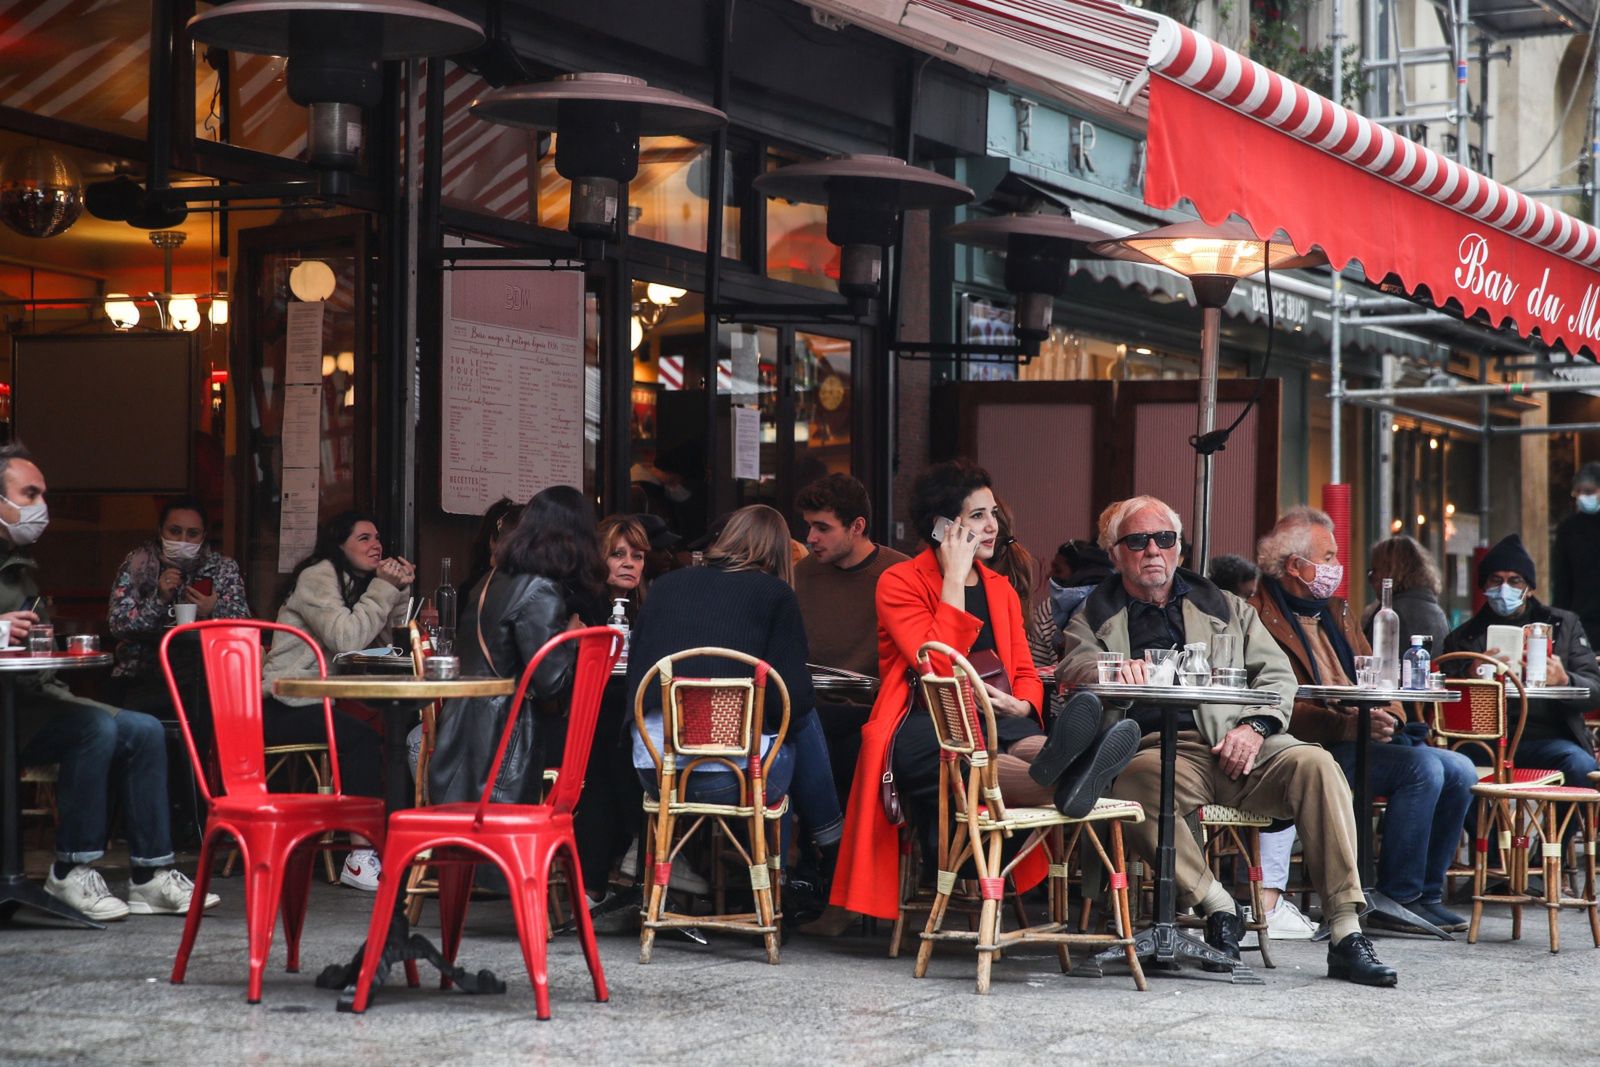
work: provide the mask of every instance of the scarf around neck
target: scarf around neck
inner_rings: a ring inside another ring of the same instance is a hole
[[[1306,654],[1306,659],[1313,684],[1325,684],[1300,621],[1302,616],[1319,618],[1320,626],[1345,672],[1347,679],[1353,682],[1355,675],[1353,651],[1333,614],[1328,598],[1312,599],[1296,597],[1288,593],[1277,579],[1263,578]]]

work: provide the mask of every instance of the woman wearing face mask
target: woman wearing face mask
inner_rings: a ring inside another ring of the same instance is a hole
[[[403,626],[416,568],[402,557],[385,557],[375,518],[352,510],[333,517],[320,529],[312,552],[290,575],[276,621],[308,633],[321,647],[326,657],[388,644],[390,627]],[[334,707],[334,726],[344,792],[364,796],[381,796],[381,747],[378,733],[360,719]],[[263,732],[267,745],[322,743],[327,735],[321,701],[313,698],[280,698],[267,695],[263,702]],[[275,632],[263,665],[264,693],[270,694],[273,681],[279,677],[316,672],[315,654],[304,641],[284,632]],[[348,856],[340,877],[342,884],[376,892],[380,870],[378,858],[371,848],[358,848]]]
[[[1581,621],[1588,634],[1600,633],[1600,568],[1594,565],[1600,557],[1600,462],[1588,462],[1581,467],[1573,481],[1572,492],[1574,512],[1562,519],[1557,528],[1551,559],[1553,571],[1551,602],[1554,606],[1574,613]]]
[[[183,497],[169,502],[160,513],[156,537],[132,550],[122,563],[111,590],[108,615],[110,633],[118,641],[113,679],[122,687],[120,705],[152,713],[168,708],[170,701],[157,657],[160,639],[173,621],[173,608],[180,604],[194,604],[197,619],[247,618],[251,615],[238,565],[234,560],[211,550],[206,543],[209,522],[205,507],[197,498]]]
[[[1577,686],[1587,689],[1587,696],[1571,701],[1529,700],[1528,718],[1515,756],[1518,767],[1560,769],[1568,785],[1588,786],[1587,775],[1597,769],[1595,753],[1582,713],[1600,702],[1600,670],[1582,622],[1573,612],[1545,605],[1534,595],[1536,576],[1534,565],[1519,536],[1512,534],[1491,548],[1478,565],[1478,578],[1486,603],[1474,616],[1444,639],[1444,652],[1478,652],[1507,661],[1508,651],[1488,646],[1487,636],[1490,625],[1522,625],[1547,622],[1552,628],[1552,642],[1547,664],[1548,686]],[[1454,673],[1465,674],[1473,664],[1446,664]]]
[[[1466,755],[1424,745],[1426,731],[1406,727],[1403,709],[1393,704],[1372,710],[1368,757],[1373,793],[1388,800],[1376,888],[1420,918],[1445,930],[1466,929],[1466,920],[1443,906],[1444,874],[1456,852],[1478,772]],[[1332,521],[1324,512],[1301,506],[1284,514],[1258,545],[1257,558],[1263,577],[1252,601],[1263,625],[1289,657],[1300,685],[1351,685],[1355,676],[1354,658],[1371,652],[1346,601],[1335,593],[1343,578]],[[1368,741],[1357,736],[1357,710],[1323,701],[1295,700],[1289,727],[1293,737],[1328,747],[1348,778],[1353,776],[1357,746]],[[1274,899],[1284,885],[1272,874],[1287,875],[1287,841],[1279,864],[1263,856],[1270,908],[1294,906]],[[1413,932],[1422,929],[1373,912],[1368,921],[1385,928]]]

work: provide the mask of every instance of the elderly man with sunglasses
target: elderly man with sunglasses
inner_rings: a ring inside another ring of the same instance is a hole
[[[1176,776],[1176,813],[1180,818],[1207,803],[1242,807],[1275,818],[1292,819],[1300,829],[1309,874],[1319,894],[1331,932],[1328,975],[1365,985],[1394,986],[1397,973],[1379,960],[1356,919],[1365,898],[1358,877],[1351,793],[1341,770],[1328,752],[1286,733],[1297,683],[1291,664],[1246,601],[1223,591],[1198,574],[1177,568],[1182,524],[1174,509],[1157,498],[1141,495],[1111,506],[1102,517],[1100,540],[1118,571],[1096,587],[1068,625],[1058,681],[1065,686],[1095,681],[1100,650],[1124,653],[1123,681],[1145,683],[1144,650],[1211,642],[1218,634],[1238,637],[1251,688],[1276,690],[1282,700],[1279,709],[1200,705],[1180,716]],[[1206,941],[1236,959],[1242,927],[1235,900],[1211,874],[1198,844],[1181,821],[1176,834],[1176,870],[1180,904],[1196,907],[1206,918]],[[1144,731],[1140,751],[1115,783],[1111,795],[1156,809],[1160,797],[1159,711],[1134,704],[1124,712]],[[1153,819],[1125,831],[1135,852],[1148,863],[1155,863],[1157,824]]]

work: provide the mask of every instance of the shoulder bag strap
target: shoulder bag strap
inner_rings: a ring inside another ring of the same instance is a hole
[[[475,617],[475,627],[477,640],[482,654],[489,668],[496,678],[502,677],[487,646],[482,630],[481,624],[487,592],[495,573],[495,569],[491,568],[483,583],[478,600],[477,611]]]

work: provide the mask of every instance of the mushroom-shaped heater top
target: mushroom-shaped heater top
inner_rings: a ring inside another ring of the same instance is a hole
[[[873,155],[846,155],[818,161],[795,164],[764,174],[753,182],[755,188],[769,197],[828,206],[827,238],[842,248],[840,290],[849,297],[875,295],[881,274],[880,247],[894,243],[899,215],[906,210],[955,206],[973,201],[974,191],[954,179],[912,166],[897,157]]]
[[[233,0],[189,19],[188,31],[195,40],[234,52],[288,56],[286,83],[291,100],[310,109],[309,154],[312,165],[327,170],[350,170],[358,163],[362,107],[375,107],[382,99],[381,62],[448,55],[476,48],[485,40],[482,29],[470,20],[419,0]]]
[[[1247,223],[1232,219],[1216,227],[1195,219],[1093,245],[1094,252],[1105,257],[1159,265],[1189,277],[1197,299],[1205,307],[1221,307],[1226,301],[1236,281],[1270,267],[1274,270],[1293,269],[1322,265],[1328,261],[1320,252],[1300,254],[1281,231],[1268,240],[1261,239]]]
[[[726,113],[690,97],[650,85],[640,78],[610,73],[574,73],[546,82],[490,90],[471,104],[471,112],[482,119],[505,125],[557,132],[556,171],[573,182],[568,229],[585,236],[607,238],[615,232],[620,183],[630,181],[638,173],[639,137],[712,131],[727,124]]]
[[[1007,289],[1018,297],[1015,333],[1022,342],[1042,341],[1049,336],[1054,298],[1065,291],[1072,259],[1101,258],[1088,247],[1116,235],[1112,227],[1097,220],[1082,221],[1061,214],[1017,213],[994,217],[974,219],[949,227],[944,234],[952,240],[1006,254],[1004,281]]]

